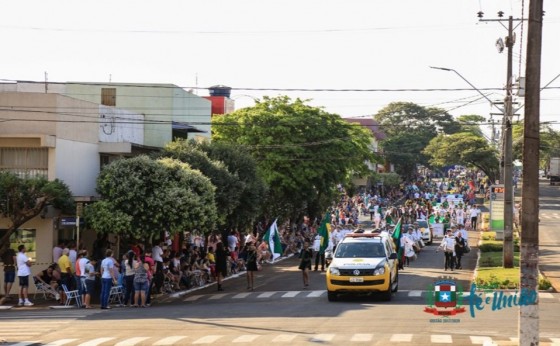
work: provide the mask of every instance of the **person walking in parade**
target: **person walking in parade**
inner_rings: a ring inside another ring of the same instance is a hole
[[[454,270],[455,248],[455,236],[453,235],[451,230],[447,230],[447,235],[443,238],[441,243],[436,251],[437,253],[440,249],[443,250],[445,257],[444,266],[446,272],[449,267],[452,272]]]
[[[246,244],[246,256],[247,286],[247,290],[254,290],[254,272],[258,271],[257,257],[258,259],[257,249],[253,243],[250,242]]]
[[[303,248],[300,253],[300,263],[298,268],[302,271],[303,280],[304,288],[305,290],[309,285],[309,275],[308,271],[311,270],[311,261],[313,257],[313,250],[309,247],[310,245],[308,241],[305,241],[304,244]]]
[[[466,241],[461,232],[457,232],[455,238],[455,244],[456,264],[456,269],[462,269],[461,259],[462,259],[466,245]]]
[[[220,242],[216,244],[215,261],[215,274],[218,288],[217,286],[218,291],[223,291],[222,284],[223,278],[227,276],[227,258],[228,254],[223,243]]]

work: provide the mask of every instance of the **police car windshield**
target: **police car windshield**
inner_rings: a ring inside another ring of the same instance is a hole
[[[337,246],[334,258],[373,258],[386,257],[382,242],[365,242],[361,243],[353,242],[349,242],[345,243],[342,243]]]

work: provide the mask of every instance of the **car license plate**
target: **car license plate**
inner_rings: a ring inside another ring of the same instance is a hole
[[[364,281],[363,277],[351,277],[349,281],[351,282],[358,283],[364,282]]]

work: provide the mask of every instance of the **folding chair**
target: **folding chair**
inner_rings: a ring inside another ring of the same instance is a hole
[[[66,296],[66,299],[65,306],[70,306],[71,304],[72,299],[74,299],[78,308],[81,308],[82,303],[81,300],[81,295],[79,294],[79,290],[75,290],[69,291],[66,285],[62,283],[62,287]]]
[[[34,280],[34,282],[36,289],[34,295],[34,300],[36,300],[36,298],[37,294],[42,295],[43,295],[43,299],[48,300],[49,296],[55,299],[57,299],[58,293],[57,291],[53,289],[50,285],[44,283],[38,280]]]
[[[112,286],[110,291],[109,298],[109,303],[112,304],[116,304],[119,306],[123,306],[124,294],[124,287],[121,285],[115,285],[117,286]]]

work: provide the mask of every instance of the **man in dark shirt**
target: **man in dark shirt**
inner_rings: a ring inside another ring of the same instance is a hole
[[[10,299],[10,292],[12,287],[15,280],[15,273],[16,275],[15,267],[16,255],[15,251],[11,248],[7,248],[2,254],[1,258],[3,263],[4,269],[4,297],[2,300],[2,304],[5,299]]]

